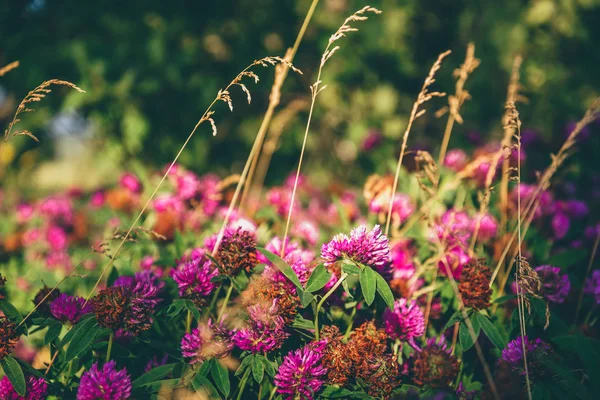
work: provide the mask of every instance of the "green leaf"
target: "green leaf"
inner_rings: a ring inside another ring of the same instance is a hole
[[[348,260],[344,260],[343,264],[342,265],[342,271],[345,272],[350,275],[360,275],[362,271],[353,261]]]
[[[292,324],[292,327],[296,329],[308,330],[310,331],[314,330],[315,326],[314,327],[314,322],[310,320],[308,320],[297,314],[296,314],[295,318]]]
[[[388,307],[392,310],[394,309],[394,297],[392,292],[387,282],[380,274],[375,271],[373,271],[376,277],[377,291],[384,301]]]
[[[266,357],[262,357],[262,361],[265,367],[265,370],[269,376],[274,377],[275,373],[276,372],[275,367],[272,362],[267,359]]]
[[[475,339],[474,341],[469,331],[466,321],[462,321],[459,326],[459,340],[462,348],[465,351],[471,348],[474,344],[475,340],[479,337],[480,332],[481,328],[480,324],[477,322],[477,318],[470,318],[471,323],[475,334]]]
[[[492,302],[496,304],[501,304],[510,300],[516,299],[517,297],[517,296],[513,294],[508,294],[510,295],[505,295],[497,298]]]
[[[74,332],[72,338],[66,351],[66,362],[71,361],[85,350],[89,348],[94,340],[97,333],[98,327],[97,322],[95,318],[90,318],[79,323],[72,329]]]
[[[195,391],[205,398],[207,393],[210,397],[214,397],[218,398],[218,394],[217,390],[211,382],[204,376],[199,373],[197,373],[192,381],[192,386]]]
[[[493,344],[499,349],[503,349],[506,345],[506,341],[504,337],[500,333],[497,328],[496,328],[488,317],[481,315],[483,314],[476,313],[474,315],[478,321],[481,326],[481,328]]]
[[[135,380],[134,380],[132,384],[132,388],[135,389],[152,383],[160,380],[172,372],[176,364],[174,363],[160,366],[152,369]]]
[[[107,284],[108,286],[112,286],[113,284],[119,277],[118,269],[114,267],[112,267],[108,276],[107,280]]]
[[[301,301],[302,308],[306,308],[309,304],[310,305],[314,298],[313,294],[307,291],[304,291],[299,288],[297,288],[297,293]]]
[[[348,397],[350,396],[354,393],[346,389],[334,386],[326,386],[320,395],[323,397],[328,398],[335,398]]]
[[[62,324],[57,322],[56,322],[49,326],[49,327],[44,338],[44,345],[47,345],[52,342],[59,337],[60,334],[62,330]]]
[[[324,287],[328,283],[331,278],[331,274],[326,268],[323,264],[319,264],[313,271],[311,275],[306,284],[306,291],[313,293],[318,291]]]
[[[363,296],[368,306],[374,302],[377,283],[377,279],[375,271],[369,266],[365,266],[359,276],[359,280]]]
[[[226,367],[224,367],[221,363],[214,359],[211,370],[211,374],[216,385],[219,390],[223,393],[226,398],[230,395],[230,382],[229,373]]]
[[[457,323],[462,321],[463,320],[463,316],[461,311],[459,310],[457,310],[450,318],[446,324],[443,330],[444,331],[450,328]]]
[[[256,248],[260,252],[284,274],[297,288],[303,289],[302,285],[298,277],[292,268],[282,259],[278,256],[267,250],[263,248]]]
[[[243,358],[241,363],[235,373],[235,376],[238,376],[244,373],[245,369],[253,362],[255,355],[251,354]]]
[[[22,319],[23,319],[21,313],[9,302],[5,300],[1,300],[0,303],[0,310],[14,323],[21,323]]]
[[[254,363],[253,361],[252,368],[252,374],[253,376],[255,381],[260,384],[264,378],[265,367],[263,361],[262,362],[263,357],[261,356],[255,356]]]
[[[0,365],[11,383],[14,389],[20,396],[24,397],[26,393],[26,384],[24,374],[18,361],[10,356],[8,356],[1,360],[0,361]]]

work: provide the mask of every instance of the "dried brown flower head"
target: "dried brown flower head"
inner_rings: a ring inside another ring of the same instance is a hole
[[[21,335],[17,331],[17,325],[4,316],[0,316],[0,360],[4,359],[7,356],[12,353],[13,350]]]
[[[128,303],[130,302],[128,291],[125,287],[119,286],[117,287],[110,287],[100,291],[91,301],[92,306],[98,322],[100,326],[110,329],[114,331],[124,327],[123,324]]]
[[[133,211],[136,205],[137,201],[135,195],[128,189],[119,187],[110,190],[106,192],[106,201],[109,206],[114,210],[129,212]]]
[[[543,284],[537,272],[532,268],[524,257],[516,256],[517,280],[519,293],[518,293],[527,309],[528,313],[531,314],[531,304],[529,297],[539,299],[544,301],[546,305],[546,320],[544,330],[549,326],[550,318],[550,313],[549,306],[542,295]]]
[[[490,285],[490,281],[492,273],[490,268],[478,261],[472,260],[468,265],[464,267],[458,287],[463,302],[466,307],[470,307],[476,310],[486,309],[486,308],[490,307],[490,299],[492,292]]]
[[[218,260],[224,274],[234,276],[238,274],[243,270],[249,273],[258,263],[255,240],[252,234],[240,228],[235,232],[224,236],[218,251]]]
[[[345,386],[353,373],[353,364],[347,355],[348,345],[342,341],[342,336],[336,326],[326,326],[321,330],[322,339],[327,341],[327,345],[323,351],[322,363],[327,369],[327,379],[330,384]]]
[[[53,289],[45,285],[40,289],[33,299],[33,303],[38,307],[37,310],[41,315],[46,316],[51,316],[50,308],[52,301],[59,297],[61,293],[59,289]]]
[[[423,348],[422,351],[416,353],[411,362],[411,370],[414,382],[418,385],[428,385],[434,388],[447,388],[456,377],[459,370],[459,361],[450,351],[442,346],[435,344],[431,344]]]
[[[154,305],[157,301],[144,295],[144,292],[140,293],[133,292],[130,287],[124,286],[114,286],[103,290],[91,300],[92,306],[100,326],[116,331],[121,329],[136,336],[142,332],[148,330],[152,325],[153,321],[152,314]]]
[[[6,253],[13,253],[19,251],[22,247],[22,242],[23,232],[15,232],[6,236],[1,244],[3,249]]]
[[[273,300],[277,300],[277,315],[282,317],[287,325],[292,323],[294,319],[300,304],[300,300],[296,293],[289,290],[289,287],[283,282],[275,282],[262,277],[252,280],[246,289],[242,294],[242,300],[245,306],[261,304],[268,309],[273,302]]]
[[[400,383],[400,379],[399,366],[394,355],[389,352],[384,354],[365,354],[363,363],[356,367],[356,376],[364,381],[368,394],[373,397],[386,399],[390,398],[392,392]]]

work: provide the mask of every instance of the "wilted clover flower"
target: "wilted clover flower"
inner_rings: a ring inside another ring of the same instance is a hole
[[[586,294],[590,294],[590,295],[594,296],[595,302],[600,305],[600,270],[594,270],[591,276],[587,278],[584,290]]]
[[[249,319],[249,326],[236,331],[233,336],[233,340],[236,346],[243,350],[249,351],[253,353],[265,353],[280,348],[284,341],[291,335],[285,329],[285,320],[279,315],[277,301],[273,300],[271,306],[267,307],[263,304],[257,304],[248,307]]]
[[[490,299],[492,292],[490,285],[490,281],[492,273],[490,268],[475,261],[471,261],[462,271],[461,280],[458,285],[458,289],[465,307],[470,307],[476,310],[486,309],[486,308],[490,307]]]
[[[217,325],[213,324],[210,319],[207,323],[202,323],[190,333],[185,334],[181,342],[182,355],[192,364],[200,363],[211,358],[222,358],[228,355],[233,347],[229,331],[221,324]]]
[[[391,339],[397,339],[409,342],[413,347],[417,347],[414,341],[414,339],[423,335],[425,331],[425,325],[424,316],[421,310],[415,302],[408,304],[405,298],[395,301],[393,311],[386,308],[383,315],[386,332]]]
[[[220,245],[217,258],[225,274],[232,276],[236,276],[243,270],[249,273],[258,263],[255,240],[252,234],[239,228],[235,231],[226,232]]]
[[[20,335],[17,331],[17,325],[11,321],[5,316],[0,316],[0,360],[11,354],[16,344],[20,337]]]
[[[37,312],[44,316],[51,316],[50,306],[53,301],[59,297],[61,293],[59,289],[54,289],[47,287],[49,286],[44,285],[44,287],[38,291],[33,300],[34,305],[38,305]]]
[[[178,284],[179,294],[181,297],[190,299],[199,306],[204,305],[208,296],[212,293],[216,286],[212,279],[218,275],[218,270],[212,267],[212,262],[209,260],[203,262],[201,258],[197,257],[180,265],[178,268],[172,271],[172,278]]]
[[[115,361],[109,361],[99,370],[98,363],[94,363],[91,368],[82,375],[77,394],[77,400],[95,400],[99,399],[108,400],[123,400],[128,399],[131,395],[132,386],[130,377],[125,368],[117,370]]]
[[[353,365],[352,361],[348,355],[349,344],[344,342],[338,327],[334,325],[328,326],[322,328],[321,333],[322,340],[321,341],[324,345],[322,351],[322,364],[327,370],[327,382],[330,384],[344,386],[348,381],[352,375],[353,371]]]
[[[115,286],[107,288],[99,292],[91,301],[95,313],[100,326],[122,333],[137,335],[143,331],[149,330],[153,322],[153,317],[154,309],[159,300],[156,296],[157,294],[157,287],[146,284],[138,283],[135,287],[127,286]]]
[[[426,345],[421,351],[416,352],[411,359],[410,364],[414,382],[419,385],[428,385],[434,388],[447,388],[458,374],[459,368],[459,360],[452,354],[451,349],[447,347],[443,334],[440,338],[429,338]]]
[[[552,353],[552,349],[549,344],[538,338],[531,342],[528,337],[524,335],[524,341],[521,335],[507,344],[506,348],[502,349],[502,359],[510,364],[512,368],[520,371],[522,375],[525,375],[524,361],[523,360],[524,357],[523,346],[527,354],[527,360],[529,373],[538,373],[542,372],[543,368],[540,364],[540,359],[544,356]]]
[[[316,395],[325,383],[325,377],[327,370],[321,364],[322,354],[308,345],[300,349],[291,352],[285,357],[274,378],[274,382],[278,393],[282,395],[285,399],[295,399],[307,400],[316,398]]]
[[[62,292],[50,305],[50,312],[54,318],[62,322],[68,322],[75,325],[83,315],[92,312],[92,308],[91,304],[85,304],[86,302],[84,298],[77,296],[71,296]]]
[[[4,376],[0,381],[0,400],[43,400],[47,398],[47,384],[43,377],[37,378],[33,376],[28,376],[26,383],[26,398],[18,395],[8,377]]]
[[[390,250],[388,240],[377,224],[371,231],[367,231],[365,224],[351,230],[350,237],[344,234],[337,234],[330,242],[323,244],[321,251],[321,255],[326,266],[330,266],[341,260],[346,259],[375,268],[380,271],[390,262]]]
[[[542,294],[549,301],[557,303],[563,303],[567,296],[570,290],[570,281],[567,274],[560,274],[560,268],[548,265],[545,265],[534,268],[542,282]]]

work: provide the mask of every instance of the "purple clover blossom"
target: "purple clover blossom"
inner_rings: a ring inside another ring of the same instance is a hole
[[[43,378],[37,378],[33,376],[29,376],[26,383],[26,397],[23,397],[17,394],[7,376],[4,376],[0,381],[0,399],[5,400],[44,400],[47,396],[47,384]]]
[[[370,151],[378,147],[383,141],[383,135],[379,130],[375,129],[369,129],[361,144],[362,151]]]
[[[199,324],[197,328],[193,329],[190,333],[185,334],[181,342],[181,347],[182,355],[192,364],[201,363],[210,358],[222,358],[228,355],[234,346],[231,340],[231,334],[222,324],[216,325],[210,319],[208,322]]]
[[[42,201],[39,206],[39,210],[41,214],[49,219],[49,220],[57,222],[63,222],[69,224],[72,222],[74,213],[73,208],[72,201],[65,197],[54,196],[52,197],[48,197]]]
[[[203,262],[201,258],[196,258],[180,265],[177,269],[173,270],[172,275],[173,280],[177,283],[180,296],[199,296],[206,297],[210,295],[217,285],[211,280],[219,274],[218,270],[212,267],[212,262],[209,260]]]
[[[134,174],[128,172],[121,175],[119,183],[121,187],[125,188],[129,190],[134,193],[140,193],[142,190],[142,185],[140,181]]]
[[[393,339],[397,339],[408,342],[413,348],[418,348],[414,341],[415,338],[422,336],[425,332],[425,323],[424,316],[421,310],[415,302],[408,304],[405,298],[395,301],[393,311],[386,308],[383,315],[386,333]]]
[[[591,276],[587,278],[584,289],[584,293],[593,295],[597,304],[600,304],[600,270],[594,270]]]
[[[467,155],[463,150],[459,149],[453,149],[448,151],[444,159],[443,165],[452,170],[456,172],[460,171],[466,166],[467,162]]]
[[[116,286],[127,286],[134,290],[138,286],[148,285],[155,288],[156,292],[160,292],[165,285],[165,283],[161,281],[158,275],[154,272],[150,270],[146,270],[138,272],[133,276],[121,276],[116,279],[113,285]]]
[[[76,324],[82,316],[93,311],[90,303],[87,304],[84,298],[77,296],[71,296],[65,293],[61,293],[50,305],[50,311],[53,317],[64,323],[68,322],[71,324]]]
[[[382,232],[378,224],[369,232],[364,224],[351,231],[350,237],[344,234],[337,234],[330,242],[323,244],[321,251],[321,255],[326,266],[330,266],[339,261],[346,259],[375,268],[381,272],[390,260],[390,251],[388,239]]]
[[[473,223],[465,211],[459,211],[451,209],[444,213],[440,219],[439,223],[435,224],[433,229],[436,236],[442,243],[452,241],[459,241],[466,244],[471,236],[473,229]]]
[[[248,311],[250,319],[248,327],[237,330],[233,336],[233,341],[238,348],[255,353],[265,353],[280,348],[284,341],[291,335],[285,329],[284,319],[277,314],[278,307],[275,299],[269,308],[259,304],[253,305],[248,307]]]
[[[502,350],[502,359],[508,363],[514,368],[520,371],[523,376],[525,372],[523,365],[523,341],[521,335],[507,344],[507,347]],[[546,354],[552,351],[550,345],[538,338],[531,342],[526,335],[524,337],[525,348],[528,358],[528,364],[533,362],[532,358],[538,355]]]
[[[567,274],[560,274],[560,268],[547,265],[536,267],[535,270],[539,276],[542,282],[542,293],[547,300],[557,303],[563,303],[570,291],[570,281]]]
[[[445,253],[445,258],[438,262],[438,266],[439,270],[443,275],[448,276],[448,268],[452,275],[455,280],[459,280],[463,269],[469,262],[471,258],[461,243],[457,242],[447,246]]]
[[[125,368],[117,370],[115,361],[109,361],[99,370],[98,363],[94,363],[90,369],[82,375],[77,395],[77,400],[95,400],[99,399],[106,400],[122,400],[130,398],[132,387],[131,380]]]
[[[392,279],[409,279],[415,274],[416,268],[412,259],[413,255],[409,245],[409,240],[400,240],[391,247],[391,257]]]
[[[299,399],[306,400],[316,398],[316,394],[322,387],[325,383],[327,369],[321,365],[321,360],[322,356],[309,345],[297,350],[291,352],[285,357],[274,378],[274,382],[277,388],[278,393],[282,395],[285,399]]]
[[[189,200],[196,196],[200,183],[198,177],[192,172],[187,172],[178,176],[176,181],[177,189],[177,193],[180,198],[184,200]]]
[[[479,241],[486,242],[492,239],[497,235],[498,227],[498,223],[492,215],[485,213],[481,217],[477,216],[471,222],[471,231],[474,232],[477,225],[479,219],[478,236]]]

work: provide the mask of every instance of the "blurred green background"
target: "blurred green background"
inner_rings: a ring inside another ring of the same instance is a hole
[[[124,0],[87,1],[73,0],[0,0],[0,66],[19,59],[21,66],[0,79],[0,121],[5,128],[19,99],[44,80],[52,78],[68,79],[88,91],[86,96],[60,87],[32,114],[24,115],[22,127],[30,128],[42,141],[38,144],[27,138],[11,139],[10,166],[20,174],[37,173],[31,182],[48,182],[47,176],[63,176],[71,185],[115,179],[114,169],[128,168],[133,160],[160,167],[171,160],[217,91],[253,60],[269,55],[282,55],[294,42],[311,0],[130,1]],[[537,130],[554,150],[564,140],[566,123],[580,117],[592,98],[600,94],[600,50],[600,0],[487,0],[374,0],[369,3],[384,12],[358,25],[360,30],[340,42],[341,49],[325,68],[323,82],[329,86],[318,100],[305,164],[315,175],[323,171],[359,184],[368,173],[385,170],[397,154],[411,106],[434,59],[447,48],[454,51],[438,74],[434,89],[454,93],[453,69],[462,63],[468,42],[473,41],[481,64],[465,85],[472,96],[461,111],[466,123],[455,127],[450,148],[464,145],[478,132],[485,138],[499,137],[508,77],[514,54],[521,53],[525,60],[522,71],[523,92],[530,101],[519,106],[524,127]],[[259,85],[249,85],[254,101],[248,106],[243,93],[233,89],[234,113],[230,113],[225,104],[217,104],[215,119],[220,133],[214,138],[208,124],[199,131],[181,158],[181,163],[197,172],[240,173],[267,105],[274,70],[261,68]],[[305,74],[288,76],[279,110],[285,110],[293,100],[306,99],[327,40],[348,15],[366,4],[358,0],[321,0],[294,62]],[[303,110],[287,124],[266,180],[279,183],[296,164],[307,114]],[[445,118],[435,119],[434,114],[447,100],[429,102],[427,115],[415,126],[408,145],[436,149],[441,139]],[[361,152],[361,143],[371,130],[379,130],[385,139],[377,151]],[[53,159],[53,166],[43,169],[39,161]]]

